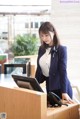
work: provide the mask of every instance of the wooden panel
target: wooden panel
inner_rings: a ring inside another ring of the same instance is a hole
[[[49,108],[47,114],[47,119],[79,119],[79,113],[78,108],[79,110],[79,105],[77,104],[70,104],[68,107],[64,106],[50,109],[52,108]]]
[[[26,89],[13,89],[0,87],[0,112],[6,112],[7,114],[7,119],[13,119],[11,118],[16,119],[45,119],[46,117],[46,109],[47,111],[46,104],[46,95],[44,93],[40,93],[39,91],[39,93],[35,91],[31,91]]]
[[[7,113],[7,119],[79,119],[79,105],[77,104],[71,104],[68,106],[63,106],[55,108],[48,108],[47,110],[46,94],[44,93],[39,92],[25,89],[19,88],[11,89],[13,88],[0,87],[0,113],[3,112]]]

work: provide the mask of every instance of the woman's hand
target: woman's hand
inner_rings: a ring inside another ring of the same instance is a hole
[[[65,100],[67,104],[68,103],[71,104],[71,103],[75,103],[69,96],[67,93],[62,93],[62,100]]]

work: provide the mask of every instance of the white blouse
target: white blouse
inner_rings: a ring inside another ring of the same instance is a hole
[[[43,75],[47,77],[49,76],[50,63],[51,59],[51,53],[50,52],[51,48],[47,48],[45,54],[43,55],[42,56],[39,61],[39,64],[41,68]]]

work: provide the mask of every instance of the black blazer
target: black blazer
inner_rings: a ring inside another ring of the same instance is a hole
[[[60,46],[62,45],[58,46],[59,47],[54,49],[54,47],[51,48],[51,53],[50,51],[51,55],[51,60],[49,74],[49,88],[50,92],[51,90],[55,90],[60,89],[62,93],[66,93],[70,90],[68,89],[71,88],[70,83],[67,76],[67,69],[66,71],[67,67],[67,50],[66,46]],[[40,46],[38,54],[37,65],[36,75],[35,76],[39,83],[41,83],[45,81],[46,80],[45,76],[43,76],[39,63],[39,60],[41,56],[45,53],[45,49],[44,48]],[[47,60],[46,58],[45,60]]]

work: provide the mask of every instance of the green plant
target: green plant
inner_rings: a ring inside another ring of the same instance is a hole
[[[35,37],[29,34],[28,35],[24,35],[20,36],[22,35],[17,35],[15,39],[15,41],[12,45],[12,48],[11,48],[14,55],[15,56],[19,56],[23,55],[21,56],[26,55],[32,55],[37,54],[38,48],[38,40],[39,42],[38,38]]]

